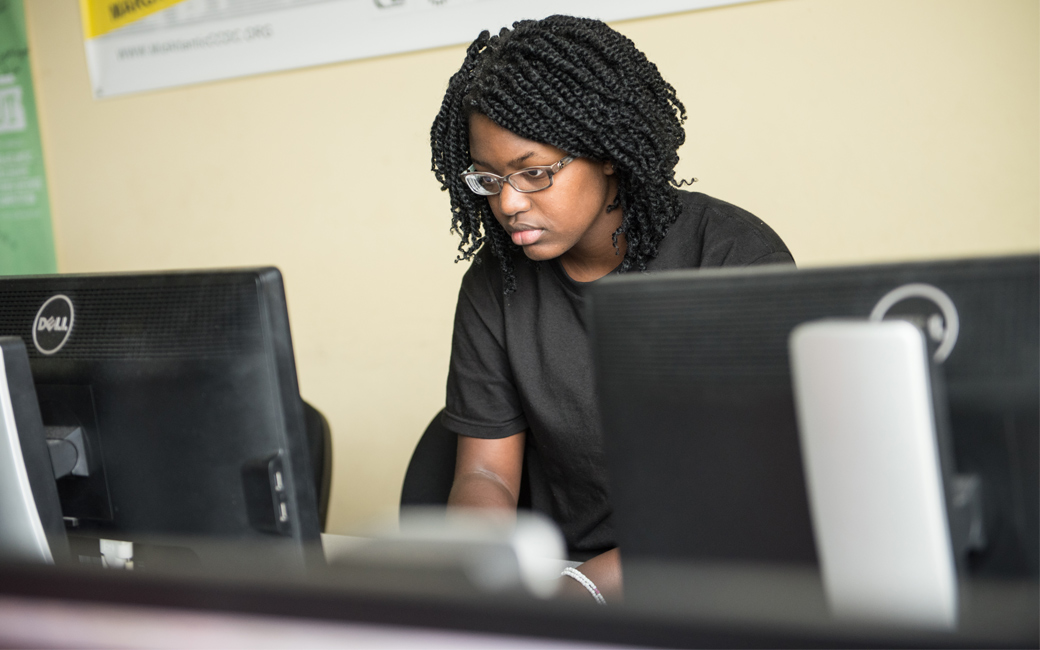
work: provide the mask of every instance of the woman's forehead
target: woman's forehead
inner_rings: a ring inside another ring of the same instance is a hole
[[[481,114],[473,114],[469,119],[469,141],[470,155],[472,162],[494,169],[520,168],[537,164],[550,164],[566,153],[553,146],[524,138],[495,123],[489,118]]]

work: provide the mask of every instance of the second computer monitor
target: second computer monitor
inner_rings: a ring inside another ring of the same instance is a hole
[[[938,370],[945,383],[954,471],[981,478],[985,545],[961,560],[971,576],[1036,578],[1038,559],[1038,420],[1040,416],[1040,340],[1037,256],[806,270],[783,267],[625,275],[597,283],[591,290],[592,340],[618,538],[626,561],[640,558],[815,567],[818,563],[798,437],[787,338],[798,324],[819,319],[868,319],[879,307],[920,324],[937,352],[951,323],[937,294],[907,290],[908,285],[931,286],[950,299],[958,322],[955,342]]]

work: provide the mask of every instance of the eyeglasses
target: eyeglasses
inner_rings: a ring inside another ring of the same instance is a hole
[[[553,183],[553,175],[557,173],[565,166],[577,158],[575,156],[567,156],[556,163],[548,166],[532,166],[504,176],[500,176],[492,173],[476,171],[472,164],[467,171],[461,174],[470,190],[479,195],[487,196],[500,194],[504,181],[517,191],[523,193],[531,193],[549,188]]]

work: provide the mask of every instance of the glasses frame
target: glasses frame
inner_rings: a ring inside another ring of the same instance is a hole
[[[466,183],[467,189],[480,196],[495,196],[501,193],[504,182],[509,184],[516,191],[522,193],[533,193],[545,190],[553,186],[553,176],[578,157],[569,154],[559,161],[551,165],[541,165],[528,167],[506,175],[502,176],[488,172],[479,172],[475,170],[475,164],[471,164],[467,170],[460,175]],[[512,179],[513,176],[531,171],[532,170],[541,170],[547,172],[549,184],[539,189],[523,189],[517,186]],[[479,191],[469,181],[469,177],[478,176],[492,177],[498,183],[498,191],[494,192]]]

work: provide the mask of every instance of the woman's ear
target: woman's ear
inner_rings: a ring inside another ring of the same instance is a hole
[[[614,163],[611,161],[607,161],[603,163],[603,170],[606,175],[614,175]]]

